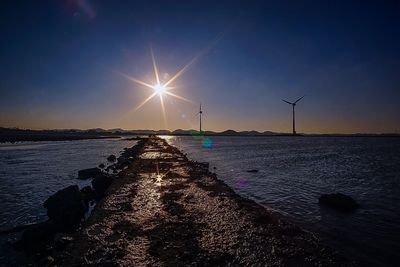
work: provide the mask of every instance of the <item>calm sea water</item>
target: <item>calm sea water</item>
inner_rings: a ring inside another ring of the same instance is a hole
[[[398,266],[398,254],[400,250],[400,138],[341,137],[210,137],[204,140],[197,140],[191,137],[174,137],[168,139],[170,143],[177,146],[195,160],[210,162],[210,171],[214,166],[219,177],[241,194],[278,211],[305,228],[317,233],[327,243],[350,257],[373,266],[391,265]],[[360,203],[361,208],[353,214],[344,214],[321,208],[318,204],[318,197],[323,193],[341,192],[350,195]],[[248,173],[249,169],[258,169],[259,173]]]

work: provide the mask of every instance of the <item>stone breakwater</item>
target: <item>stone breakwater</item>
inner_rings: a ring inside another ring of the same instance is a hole
[[[208,170],[204,164],[191,161],[180,151],[162,139],[154,137],[141,140],[139,146],[133,147],[135,153],[123,160],[121,171],[112,178],[112,182],[90,216],[75,232],[63,235],[63,240],[68,240],[62,248],[53,250],[46,260],[46,265],[69,266],[352,266],[353,264],[322,244],[314,235],[301,229],[256,203],[240,196]]]

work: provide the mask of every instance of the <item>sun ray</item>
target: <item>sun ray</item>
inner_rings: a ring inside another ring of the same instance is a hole
[[[168,91],[165,91],[164,93],[179,99],[190,103],[194,104],[194,102],[181,96],[175,94]]]
[[[157,65],[155,60],[154,53],[152,47],[150,48],[151,54],[153,65],[155,75],[157,84],[160,84],[160,81],[158,71]]]
[[[134,112],[138,110],[150,100],[158,94],[159,95],[160,103],[162,110],[165,127],[167,124],[165,105],[163,96],[168,95],[187,102],[193,104],[194,102],[175,93],[170,91],[177,87],[170,85],[182,75],[195,63],[211,49],[223,36],[222,34],[202,50],[185,65],[170,79],[164,83],[160,80],[160,76],[158,68],[152,47],[150,47],[150,51],[151,55],[154,74],[156,79],[155,84],[150,84],[131,76],[121,72],[113,70],[116,73],[146,88],[153,90],[153,93],[137,106],[133,111]]]
[[[158,93],[156,92],[155,92],[151,95],[135,108],[135,112],[136,111],[139,109],[151,99]]]
[[[163,85],[167,86],[182,75],[183,74],[198,60],[207,53],[208,53],[211,48],[213,47],[224,37],[225,33],[223,32],[214,40],[207,46],[203,49],[191,60],[180,70],[169,80]]]
[[[147,83],[133,77],[121,72],[117,71],[114,70],[114,72],[134,82],[138,84],[142,85],[151,89],[153,89],[153,86]]]
[[[163,85],[167,86],[172,83],[172,82],[178,78],[185,72],[189,69],[189,67],[195,63],[199,58],[202,54],[199,54],[190,61],[180,70],[169,80]]]
[[[163,99],[162,95],[159,95],[160,99],[161,106],[163,115],[164,125],[167,129],[167,124],[166,113]]]

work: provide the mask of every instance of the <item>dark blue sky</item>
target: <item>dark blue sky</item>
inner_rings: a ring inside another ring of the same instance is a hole
[[[7,1],[2,3],[0,22],[1,39],[0,48],[0,125],[33,128],[91,128],[95,127],[136,129],[143,128],[158,129],[165,128],[159,98],[154,98],[139,110],[131,111],[152,93],[115,72],[122,72],[153,84],[150,45],[152,45],[161,74],[171,76],[201,51],[213,44],[199,60],[173,84],[174,92],[197,103],[202,102],[205,108],[204,125],[209,131],[222,129],[291,131],[291,107],[279,99],[293,100],[307,94],[297,107],[298,132],[388,132],[399,131],[400,69],[400,2],[380,1],[73,1],[50,1]],[[190,104],[166,95],[165,100],[167,129],[196,127],[197,104]]]

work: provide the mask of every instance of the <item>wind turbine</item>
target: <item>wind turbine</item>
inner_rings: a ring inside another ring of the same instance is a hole
[[[295,124],[295,107],[298,102],[306,96],[304,95],[298,99],[294,102],[293,103],[283,99],[280,99],[288,104],[292,105],[292,114],[293,118],[292,116],[293,124],[293,135],[296,135]]]
[[[202,112],[203,114],[202,108],[201,101],[200,103],[200,107],[198,115],[199,113],[199,129],[201,135],[202,132]]]

